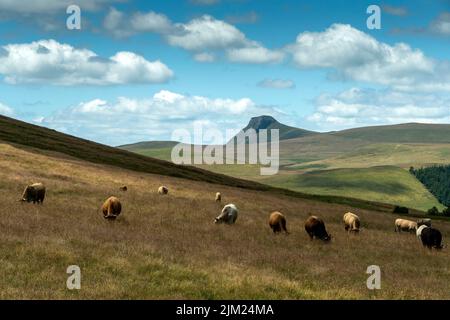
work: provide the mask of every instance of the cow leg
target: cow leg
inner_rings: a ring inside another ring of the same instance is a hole
[[[286,234],[290,232],[287,231],[286,222],[287,221],[283,221],[282,224],[282,228],[283,230]]]

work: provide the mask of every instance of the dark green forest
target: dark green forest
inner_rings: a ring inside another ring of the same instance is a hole
[[[440,165],[438,166],[434,166],[423,168],[418,169],[410,168],[410,172],[437,198],[439,202],[448,207],[450,207],[450,165]]]

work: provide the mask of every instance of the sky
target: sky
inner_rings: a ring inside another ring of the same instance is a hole
[[[362,126],[412,122],[435,123],[450,123],[450,0],[368,1],[329,0],[325,1],[279,0],[185,0],[144,1],[117,0],[0,0],[0,114],[113,146],[141,141],[170,140],[175,129],[193,130],[194,126],[223,131],[227,129],[238,130],[246,125],[251,117],[270,114],[281,122],[306,129],[324,132]],[[77,4],[81,13],[81,29],[67,29],[67,6]],[[368,29],[367,20],[372,14],[366,12],[370,5],[377,5],[381,10],[380,29]]]

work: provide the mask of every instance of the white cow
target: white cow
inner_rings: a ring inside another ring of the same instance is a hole
[[[223,207],[221,214],[217,217],[215,219],[215,223],[219,223],[234,224],[236,220],[238,215],[238,211],[237,207],[233,204],[229,204]]]
[[[417,236],[420,240],[421,238],[422,231],[426,228],[430,228],[426,225],[421,225],[421,226],[417,228],[416,233]]]

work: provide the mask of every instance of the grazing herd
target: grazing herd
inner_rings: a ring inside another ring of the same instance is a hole
[[[401,233],[402,232],[415,233],[425,247],[430,249],[434,248],[439,250],[443,248],[441,232],[431,226],[431,219],[426,218],[416,221],[401,219],[395,219],[395,232]],[[306,232],[312,241],[315,238],[327,242],[331,240],[331,235],[327,232],[324,221],[320,217],[314,216],[309,216],[305,222],[304,227]],[[39,204],[43,204],[45,198],[46,188],[42,183],[35,183],[27,186],[24,190],[20,201],[32,202]],[[102,205],[101,210],[105,219],[110,220],[114,220],[121,214],[122,208],[121,202],[117,197],[111,196]],[[219,224],[223,223],[230,225],[235,223],[238,217],[238,210],[235,204],[227,204],[223,208],[219,216],[215,218],[214,223]],[[288,234],[286,217],[281,212],[275,211],[269,215],[269,225],[274,234],[284,232]],[[347,211],[343,217],[344,228],[349,233],[359,233],[361,224],[360,218],[356,214]],[[158,194],[163,195],[167,195],[169,191],[168,187],[161,185],[158,189]],[[219,203],[222,201],[221,193],[217,192],[215,196],[215,201]],[[121,186],[119,190],[125,192],[128,190],[128,186]]]

